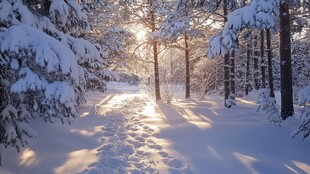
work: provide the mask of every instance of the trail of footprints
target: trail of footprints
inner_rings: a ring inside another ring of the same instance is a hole
[[[122,107],[116,111],[109,111],[103,119],[106,119],[105,124],[102,129],[103,133],[101,140],[102,145],[97,149],[99,158],[99,161],[90,165],[83,173],[88,174],[124,174],[128,173],[133,174],[141,174],[150,173],[155,174],[171,172],[176,174],[183,173],[192,173],[189,165],[184,165],[181,161],[174,158],[166,152],[153,135],[154,130],[149,127],[144,125],[140,120],[141,118],[142,106],[145,105],[145,101],[140,98],[136,97],[131,100],[124,101]]]

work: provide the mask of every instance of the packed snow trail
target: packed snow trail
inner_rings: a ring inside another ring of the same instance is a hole
[[[97,105],[95,109],[98,115],[104,115],[103,120],[105,120],[102,126],[103,136],[101,139],[101,146],[97,149],[98,161],[89,165],[88,169],[87,169],[81,173],[91,174],[118,173],[133,173],[137,174],[150,173],[191,173],[191,170],[189,166],[182,163],[181,161],[174,158],[167,152],[163,148],[163,147],[157,138],[153,137],[154,130],[141,122],[141,118],[143,118],[143,107],[146,102],[143,98],[134,94],[122,94],[127,96],[122,100],[122,96],[116,97],[118,101],[109,101],[114,104],[110,108],[106,105]]]
[[[280,127],[269,123],[263,113],[256,112],[257,104],[250,98],[244,98],[238,99],[238,105],[229,109],[222,107],[222,98],[218,96],[208,96],[205,101],[184,100],[174,101],[170,104],[160,103],[155,103],[152,96],[144,93],[139,87],[116,84],[110,85],[109,90],[104,93],[89,93],[88,102],[81,109],[81,115],[72,125],[50,124],[31,124],[33,128],[38,131],[38,137],[18,155],[12,148],[3,154],[5,158],[4,166],[0,168],[0,174],[71,174],[75,173],[86,174],[142,173],[179,174],[205,174],[248,173],[252,174],[261,173],[285,173],[305,174],[310,173],[310,140],[302,141],[297,137],[291,140],[290,135],[298,124],[298,118],[292,117],[287,119]]]

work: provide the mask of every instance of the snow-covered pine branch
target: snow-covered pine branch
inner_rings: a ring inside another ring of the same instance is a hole
[[[299,92],[298,97],[299,105],[303,107],[301,110],[300,123],[298,128],[292,133],[292,137],[294,137],[299,134],[302,134],[304,140],[306,138],[310,135],[310,86],[307,86]]]
[[[156,40],[175,40],[181,36],[186,32],[188,32],[190,27],[189,23],[190,21],[190,17],[187,15],[185,15],[185,11],[181,10],[176,10],[168,15],[168,16],[162,24],[162,25],[159,30],[158,30],[151,35],[151,39]]]
[[[272,28],[276,25],[273,16],[273,15],[277,10],[278,4],[278,0],[252,0],[250,5],[240,8],[228,14],[228,20],[224,27],[219,34],[212,37],[209,42],[208,53],[208,57],[213,57],[219,55],[224,55],[234,49],[236,44],[237,36],[243,29],[248,28],[260,28],[258,29]]]

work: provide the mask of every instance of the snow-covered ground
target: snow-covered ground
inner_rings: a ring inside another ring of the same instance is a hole
[[[88,93],[88,103],[81,108],[81,116],[71,125],[30,123],[37,132],[37,138],[33,140],[29,146],[17,154],[13,148],[4,152],[4,164],[0,169],[0,174],[45,174],[54,173],[58,174],[81,173],[103,174],[124,173],[195,173],[199,174],[254,173],[270,174],[281,173],[310,173],[310,140],[301,141],[301,137],[290,138],[291,132],[298,126],[298,118],[293,117],[283,122],[282,126],[277,126],[269,123],[263,113],[256,113],[257,105],[250,97],[238,100],[238,105],[230,109],[224,108],[222,99],[218,96],[208,96],[205,101],[183,100],[174,101],[170,104],[160,103],[156,104],[149,95],[145,93],[138,87],[121,84],[112,84],[106,93]]]

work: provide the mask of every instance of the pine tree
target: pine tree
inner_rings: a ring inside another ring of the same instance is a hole
[[[1,136],[0,145],[16,147],[17,151],[22,147],[28,144],[31,138],[35,136],[32,129],[26,125],[35,118],[41,118],[47,122],[53,122],[59,120],[64,123],[71,123],[73,118],[77,116],[79,105],[84,102],[84,90],[85,80],[83,70],[79,63],[97,56],[97,49],[87,41],[83,39],[79,39],[74,37],[82,34],[88,27],[86,15],[80,9],[78,4],[74,1],[64,1],[60,0],[46,1],[34,1],[2,0],[0,3],[0,9],[1,13],[0,20],[0,64],[1,68],[0,81],[1,96],[0,117],[0,124]]]

